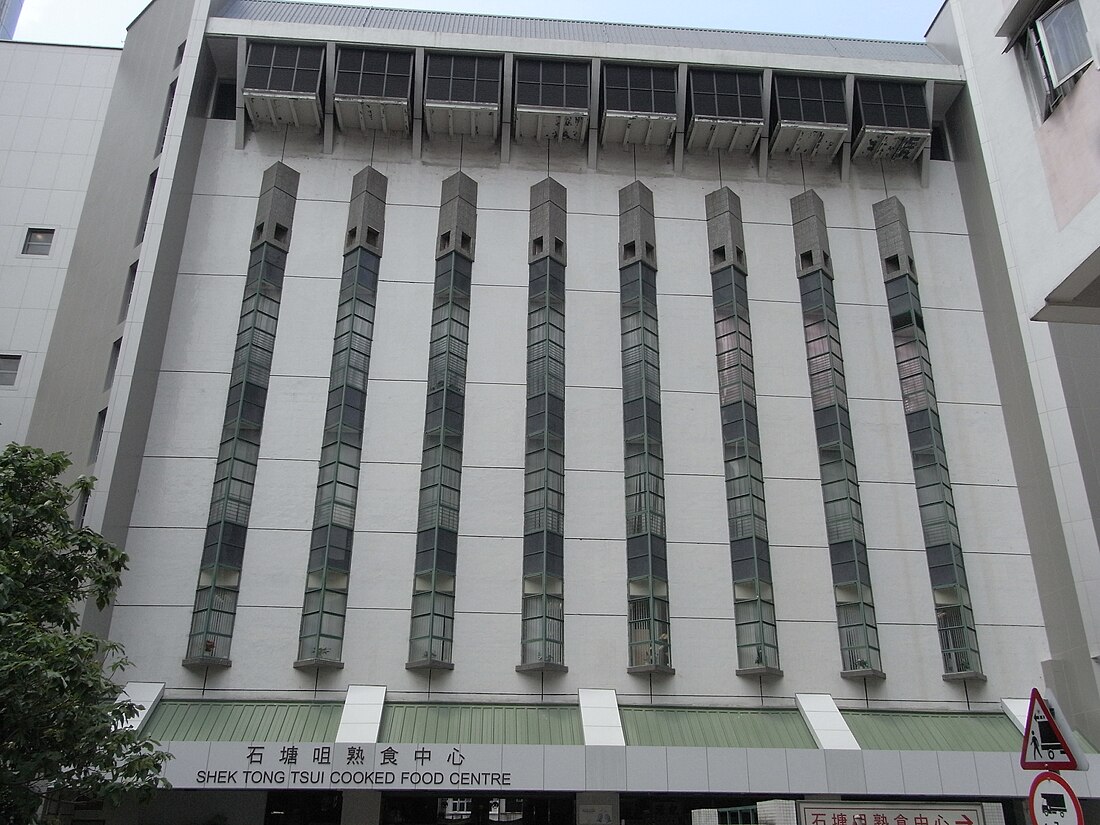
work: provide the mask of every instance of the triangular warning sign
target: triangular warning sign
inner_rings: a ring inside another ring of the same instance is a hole
[[[1021,754],[1020,766],[1027,770],[1077,770],[1078,762],[1053,716],[1037,688],[1033,688],[1028,709],[1027,722]]]

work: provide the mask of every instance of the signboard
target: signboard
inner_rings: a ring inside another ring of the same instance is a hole
[[[371,744],[278,742],[224,743],[174,742],[169,744],[173,758],[165,766],[165,776],[174,788],[237,789],[313,788],[391,790],[441,789],[452,790],[503,790],[532,784],[531,767],[521,763],[513,770],[504,764],[502,748],[498,746],[419,744],[375,745]]]
[[[1050,710],[1037,689],[1033,687],[1027,717],[1027,725],[1022,746],[1020,764],[1026,770],[1077,770],[1078,761]]]
[[[980,805],[975,804],[955,805],[932,802],[916,804],[912,803],[880,803],[812,802],[798,802],[799,822],[803,825],[878,825],[985,825]]]
[[[1057,774],[1050,772],[1039,773],[1032,784],[1028,798],[1028,808],[1033,825],[1084,825],[1083,812],[1079,801],[1067,781]]]

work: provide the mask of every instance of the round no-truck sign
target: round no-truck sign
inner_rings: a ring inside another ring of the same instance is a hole
[[[1028,808],[1033,825],[1084,825],[1085,821],[1080,803],[1068,782],[1058,774],[1048,771],[1037,774],[1032,784],[1028,799]]]

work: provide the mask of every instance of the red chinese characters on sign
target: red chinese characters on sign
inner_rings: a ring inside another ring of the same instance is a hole
[[[800,821],[808,825],[984,825],[980,807],[971,805],[938,805],[934,803],[924,807],[915,807],[910,804],[825,802],[821,803],[799,802]]]

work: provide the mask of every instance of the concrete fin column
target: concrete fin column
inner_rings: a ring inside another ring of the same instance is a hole
[[[353,177],[331,361],[326,423],[322,439],[298,649],[295,668],[339,668],[343,666],[344,626],[346,617],[365,416],[366,397],[384,233],[387,178],[369,165]]]
[[[214,482],[184,667],[229,667],[231,647],[267,398],[270,373],[300,173],[278,161],[264,172],[252,237],[236,344],[236,356],[229,387]]]
[[[409,645],[407,669],[427,672],[453,669],[452,652],[466,382],[466,356],[469,334],[472,263],[474,259],[477,212],[477,183],[460,171],[443,180],[436,243],[432,334],[428,367],[428,379]]]
[[[883,679],[877,624],[844,375],[843,358],[833,285],[833,269],[823,203],[815,191],[809,190],[791,200],[792,218],[809,379],[822,482],[822,491],[841,656],[841,676],[851,679]]]
[[[781,675],[764,495],[764,484],[755,385],[748,293],[748,269],[740,199],[726,186],[705,196],[723,443],[723,456],[727,495],[728,529],[733,586],[738,675],[775,679]]]
[[[623,380],[623,399],[628,619],[628,673],[642,675],[673,675],[666,536],[657,298],[657,261],[652,192],[638,180],[619,191],[619,246],[621,349]]]
[[[937,637],[942,656],[943,678],[948,681],[984,680],[977,634],[940,417],[918,283],[915,259],[904,206],[897,197],[890,197],[873,205],[880,261],[891,322],[893,342],[919,506],[937,626]]]
[[[559,183],[548,177],[530,188],[530,201],[527,378],[523,563],[521,618],[521,663],[515,668],[520,672],[562,672],[567,669],[564,663],[564,548],[565,438],[565,272],[567,257],[566,232],[566,189]]]

